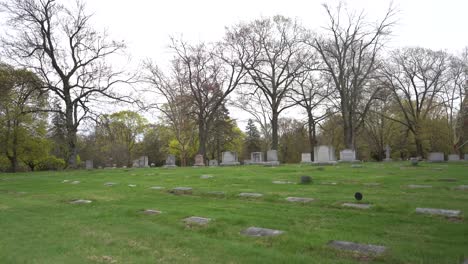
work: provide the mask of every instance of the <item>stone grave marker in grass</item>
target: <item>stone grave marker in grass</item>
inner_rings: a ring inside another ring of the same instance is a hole
[[[211,175],[201,175],[200,178],[203,179],[209,179],[214,177]]]
[[[371,205],[370,204],[358,203],[343,203],[342,205],[343,207],[347,207],[361,209],[370,209],[371,207]]]
[[[314,199],[312,198],[296,197],[288,197],[287,196],[286,201],[293,202],[306,203],[314,201]]]
[[[246,229],[241,231],[240,233],[243,235],[255,237],[275,236],[280,235],[284,233],[284,231],[271,229],[258,227],[250,227]]]
[[[62,183],[68,183],[70,181],[68,180],[63,180]]]
[[[154,190],[159,190],[164,189],[164,187],[158,186],[155,186],[148,188]]]
[[[127,186],[132,187],[136,187],[136,185],[134,184],[130,184]]]
[[[372,255],[376,256],[381,255],[386,251],[386,246],[367,244],[362,244],[353,242],[345,241],[339,241],[333,240],[328,243],[329,246],[336,249],[356,252],[365,255]]]
[[[156,210],[152,209],[146,209],[142,211],[143,214],[150,215],[156,215],[161,214],[161,211]]]
[[[296,184],[294,182],[279,180],[271,182],[274,184]]]
[[[201,217],[196,216],[192,216],[184,219],[183,218],[183,222],[190,226],[193,225],[206,225],[213,219]]]
[[[433,208],[416,208],[416,213],[426,214],[433,215],[439,215],[449,217],[460,217],[462,211],[458,210],[439,209]]]
[[[430,185],[421,185],[411,184],[407,186],[408,188],[413,189],[428,188],[432,188],[432,186]]]
[[[380,186],[380,183],[364,183],[364,186],[373,187]]]
[[[454,188],[457,190],[463,190],[468,191],[468,185],[461,185]]]
[[[108,186],[110,187],[116,185],[116,183],[112,182],[108,182],[103,185]]]
[[[72,204],[88,204],[93,202],[90,200],[80,199],[76,199],[78,200],[73,200],[69,202]]]
[[[192,188],[190,187],[176,187],[169,191],[170,193],[178,195],[188,195],[192,194]]]
[[[71,184],[75,184],[73,185],[78,184],[81,182],[79,181],[72,181]]]
[[[240,193],[239,196],[241,197],[254,198],[258,198],[263,196],[263,194],[259,193]]]
[[[206,193],[209,195],[214,196],[225,196],[225,192],[221,191],[210,191]]]
[[[300,181],[301,184],[310,184],[312,182],[312,178],[309,176],[301,176]]]

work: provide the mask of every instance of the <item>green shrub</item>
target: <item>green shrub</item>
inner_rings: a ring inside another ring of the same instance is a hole
[[[54,156],[48,156],[39,161],[37,166],[37,170],[60,170],[64,168],[65,166],[65,161],[62,159],[58,158]]]

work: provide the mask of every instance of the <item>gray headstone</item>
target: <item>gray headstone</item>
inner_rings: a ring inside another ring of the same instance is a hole
[[[287,197],[286,200],[290,202],[297,202],[306,203],[314,201],[314,199],[312,198],[295,197],[294,197]]]
[[[209,160],[209,166],[214,167],[218,166],[218,160]]]
[[[257,198],[261,197],[264,195],[260,193],[240,193],[239,196],[242,197]]]
[[[390,156],[391,149],[389,145],[386,145],[385,149],[385,153],[386,157],[384,160],[385,161],[390,161],[392,160]]]
[[[467,161],[468,161],[468,153],[466,154],[464,154],[464,160]]]
[[[210,218],[206,218],[194,216],[183,219],[183,220],[186,224],[191,225],[195,224],[196,225],[204,225],[208,224],[211,220]]]
[[[261,152],[252,152],[251,155],[250,163],[253,164],[262,164],[264,162],[263,153]]]
[[[223,166],[227,166],[240,165],[240,164],[237,159],[237,154],[236,152],[226,151],[227,152],[222,152],[222,161],[220,165]]]
[[[202,179],[206,179],[213,178],[213,176],[209,175],[201,175],[200,178]]]
[[[323,164],[332,163],[336,163],[335,152],[334,148],[332,146],[320,145],[321,146],[314,147],[314,163],[321,163],[319,164],[325,163]]]
[[[137,160],[133,160],[132,165],[133,168],[139,168],[140,164],[139,159],[135,159]]]
[[[177,188],[173,188],[170,192],[170,193],[177,194],[192,194],[192,188],[190,187],[175,187]]]
[[[256,237],[273,236],[275,236],[280,235],[284,233],[284,231],[271,229],[266,228],[254,227],[250,227],[246,229],[240,232],[242,233],[240,234],[244,235]]]
[[[423,188],[432,188],[432,186],[430,185],[419,185],[411,184],[407,186],[409,187],[408,188],[414,189]]]
[[[450,162],[456,161],[460,161],[460,156],[457,154],[451,154],[449,155],[448,156],[448,161],[452,161]]]
[[[77,199],[79,200],[75,200],[69,202],[72,204],[88,204],[92,202],[91,200]]]
[[[367,209],[371,208],[371,205],[369,204],[364,204],[348,203],[343,203],[342,206],[344,207],[348,207],[360,209]]]
[[[356,155],[355,150],[349,149],[345,149],[341,151],[340,152],[340,161],[343,162],[351,162],[356,161]]]
[[[426,208],[416,208],[416,213],[428,214],[433,215],[440,215],[450,217],[456,217],[460,216],[461,212],[460,210],[450,210],[444,209]]]
[[[431,152],[429,153],[428,154],[428,161],[431,162],[442,162],[446,161],[444,159],[444,153],[440,152]]]
[[[458,186],[454,189],[461,190],[468,190],[468,185],[461,185],[459,186]]]
[[[204,161],[203,155],[201,154],[197,154],[195,157],[195,162],[194,166],[205,166]]]
[[[145,214],[150,215],[154,215],[161,214],[161,211],[151,209],[148,209],[141,211]]]
[[[301,163],[307,163],[305,164],[312,163],[311,157],[311,153],[302,153],[301,156]]]
[[[270,150],[268,151],[267,152],[267,162],[265,164],[267,165],[276,166],[280,164],[278,158],[277,150]]]
[[[386,247],[384,246],[368,244],[361,244],[352,242],[344,241],[329,241],[328,245],[336,249],[350,251],[358,252],[365,255],[380,255],[384,253],[386,251]]]
[[[164,167],[167,168],[173,167],[177,167],[176,164],[176,159],[175,155],[169,154],[171,155],[168,155],[166,160],[165,163]]]
[[[86,169],[89,170],[94,168],[93,164],[93,160],[86,160],[85,163]]]

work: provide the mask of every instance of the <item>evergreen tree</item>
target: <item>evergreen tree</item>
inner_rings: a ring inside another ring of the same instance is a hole
[[[251,152],[256,152],[261,150],[261,139],[259,131],[255,125],[253,120],[249,119],[247,124],[246,131],[246,136],[244,144],[245,153],[246,157],[249,157]]]

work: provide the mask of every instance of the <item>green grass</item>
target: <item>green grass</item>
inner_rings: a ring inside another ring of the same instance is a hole
[[[322,169],[311,166],[287,165],[273,168],[254,166],[220,168],[183,168],[169,169],[157,168],[0,174],[0,263],[316,263],[458,263],[468,255],[468,226],[466,220],[416,214],[415,207],[425,207],[463,210],[464,215],[468,214],[468,191],[453,190],[457,185],[468,185],[468,167],[464,164],[422,164],[416,168],[404,163],[365,163],[362,168],[351,168],[348,163]],[[387,246],[388,250],[383,256],[368,258],[354,254],[330,249],[326,244],[331,240],[343,240]],[[270,238],[255,238],[239,235],[240,230],[253,226],[284,230],[285,234]],[[342,202],[355,202],[353,195],[357,190],[364,194],[363,202],[374,205],[369,211],[341,207]],[[215,219],[205,227],[187,227],[181,220],[190,216],[199,216]],[[301,175],[310,175],[314,179],[311,185],[271,184],[273,180],[298,181]],[[193,187],[193,195],[176,196],[166,191],[177,186]],[[314,202],[307,204],[289,203],[283,199],[290,196],[316,198]],[[247,199],[236,196],[241,192],[257,192],[265,194],[261,199]],[[91,199],[94,203],[82,205],[68,204],[72,199]],[[141,209],[154,209],[163,211],[161,215],[143,215]],[[407,184],[433,185],[432,189],[408,189]],[[208,195],[209,191],[223,191],[227,194],[223,197]],[[80,180],[80,184],[61,183],[64,180]],[[457,178],[456,182],[439,181],[440,178]],[[164,190],[150,190],[150,186],[165,186]],[[119,183],[111,188],[103,185],[107,182]],[[214,175],[209,179],[199,179],[202,174]],[[380,183],[380,186],[365,186],[364,183]],[[321,184],[335,182],[336,186]],[[127,184],[137,184],[133,189]]]

